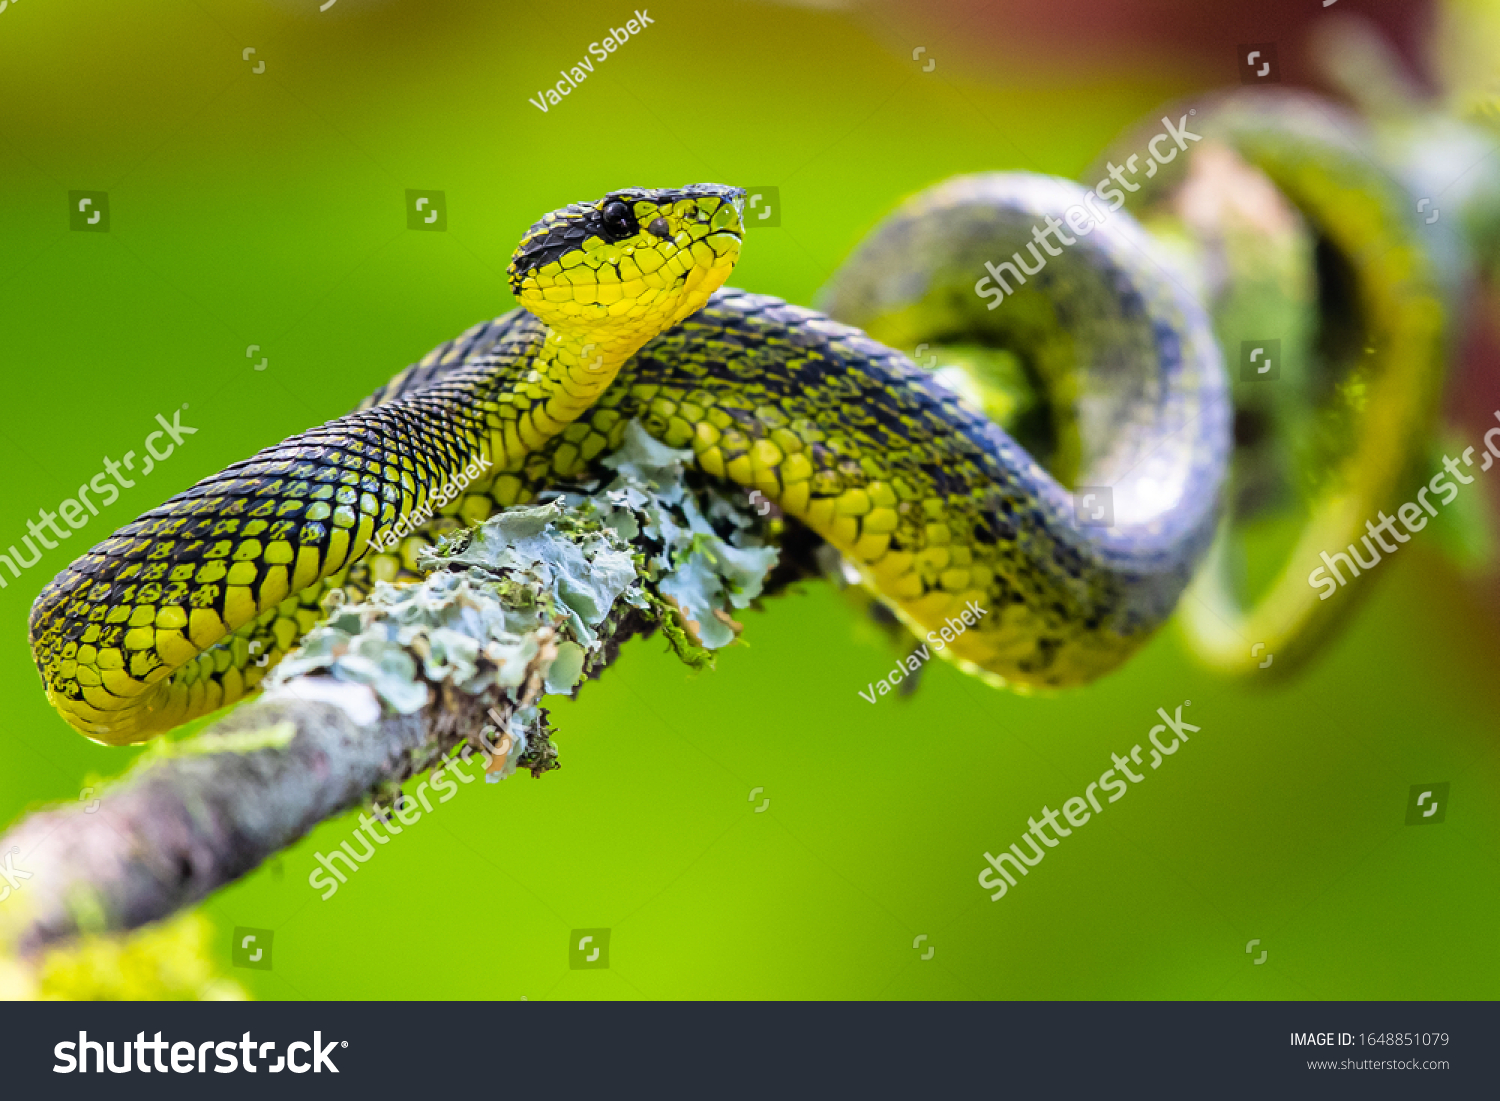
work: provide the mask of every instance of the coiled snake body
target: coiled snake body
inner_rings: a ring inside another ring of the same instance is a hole
[[[284,441],[203,481],[124,527],[63,571],[36,599],[30,641],[50,700],[86,736],[116,745],[140,740],[243,697],[317,619],[321,594],[351,578],[393,577],[412,561],[368,549],[474,459],[490,460],[494,472],[447,509],[451,525],[524,500],[619,444],[632,418],[668,445],[691,449],[702,470],[761,492],[836,546],[911,624],[935,628],[973,602],[988,613],[953,646],[961,660],[1016,685],[1080,684],[1119,664],[1167,617],[1212,538],[1230,441],[1223,365],[1201,306],[1149,259],[1146,236],[1123,214],[1053,258],[1041,275],[1052,313],[1026,320],[1077,363],[1068,396],[1083,431],[1078,483],[1112,489],[1113,524],[1080,523],[1070,493],[1009,437],[900,353],[816,312],[721,287],[739,253],[742,191],[699,184],[682,190],[624,190],[552,213],[527,232],[511,263],[511,284],[522,307],[439,348],[347,416]],[[1077,185],[1035,176],[995,175],[957,179],[920,199],[882,232],[910,232],[917,246],[934,223],[988,256],[1006,256],[1033,239],[1032,228],[1079,202]],[[857,272],[835,292],[847,314],[916,289],[954,332],[988,321],[971,269],[935,253],[910,266]]]

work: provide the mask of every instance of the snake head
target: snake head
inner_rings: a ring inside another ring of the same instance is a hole
[[[628,354],[662,331],[700,309],[725,280],[738,258],[742,236],[743,189],[700,183],[679,189],[621,189],[592,202],[575,203],[546,215],[526,232],[513,256],[508,270],[512,289],[522,306],[556,331],[582,333],[611,351]]]

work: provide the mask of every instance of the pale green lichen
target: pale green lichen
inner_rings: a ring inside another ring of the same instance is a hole
[[[426,568],[467,566],[490,572],[529,574],[535,577],[550,609],[564,616],[573,639],[587,648],[597,642],[597,629],[621,595],[637,607],[646,604],[639,592],[633,554],[628,544],[610,531],[592,530],[569,523],[559,501],[544,505],[510,509],[470,530],[467,538],[423,554],[418,563]],[[505,609],[508,615],[528,615],[523,609]],[[580,516],[587,518],[590,510],[580,507]]]
[[[777,548],[758,544],[751,519],[711,486],[694,495],[683,481],[692,452],[670,448],[648,435],[635,421],[628,424],[623,446],[603,462],[618,474],[606,489],[587,498],[567,497],[569,505],[604,504],[603,524],[629,540],[641,533],[661,547],[645,563],[657,579],[658,592],[675,600],[686,618],[696,621],[698,638],[710,651],[734,642],[735,631],[714,612],[746,607],[760,595],[767,574],[778,560]],[[728,538],[719,534],[719,528],[729,528]],[[708,514],[698,506],[701,497]]]
[[[613,624],[632,611],[662,628],[685,661],[702,665],[708,651],[734,641],[727,610],[745,607],[758,596],[778,551],[758,544],[751,519],[712,489],[690,492],[683,482],[690,453],[665,448],[632,422],[621,449],[604,462],[616,473],[608,486],[555,494],[547,503],[509,509],[422,552],[418,564],[431,572],[422,584],[396,586],[381,581],[361,604],[336,607],[267,678],[266,688],[279,688],[298,676],[325,676],[369,686],[391,711],[411,715],[430,703],[432,686],[451,686],[474,696],[495,689],[517,706],[508,729],[513,743],[500,775],[511,773],[545,725],[533,691],[537,683],[548,693],[568,694],[603,657]],[[696,626],[696,640],[683,629],[665,596]]]

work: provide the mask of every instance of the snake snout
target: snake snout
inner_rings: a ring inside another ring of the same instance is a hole
[[[683,189],[684,194],[697,199],[699,209],[698,220],[707,223],[711,234],[724,234],[742,239],[744,231],[743,217],[746,192],[743,188],[713,184],[695,184]]]

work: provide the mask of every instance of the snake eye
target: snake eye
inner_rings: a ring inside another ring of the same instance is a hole
[[[602,210],[603,227],[611,242],[622,240],[631,236],[637,231],[636,221],[629,207],[618,199],[607,203]]]

